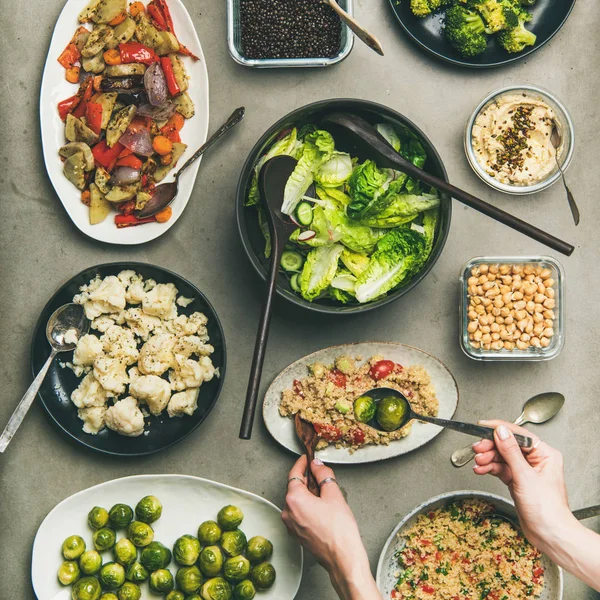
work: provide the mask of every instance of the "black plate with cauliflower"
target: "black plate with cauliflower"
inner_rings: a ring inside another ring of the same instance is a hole
[[[208,319],[207,327],[210,343],[214,348],[211,358],[220,375],[202,383],[197,401],[198,406],[191,416],[170,418],[166,410],[159,416],[148,415],[145,419],[145,433],[137,437],[126,437],[106,428],[94,435],[84,432],[77,408],[71,401],[71,395],[82,381],[72,370],[63,366],[72,360],[72,352],[59,355],[52,365],[39,393],[43,406],[54,423],[72,439],[92,449],[106,454],[131,456],[149,454],[162,450],[184,438],[202,423],[217,401],[225,375],[226,359],[225,341],[221,324],[215,310],[205,296],[192,284],[176,274],[160,267],[143,263],[118,262],[91,267],[83,271],[61,286],[44,308],[37,323],[32,344],[31,363],[33,374],[37,373],[48,357],[50,348],[45,336],[45,327],[49,317],[59,306],[72,301],[74,296],[79,293],[80,287],[87,284],[97,276],[103,278],[111,275],[115,276],[124,270],[133,270],[145,279],[152,279],[159,283],[173,283],[178,291],[178,295],[194,299],[187,307],[178,306],[179,314],[190,315],[195,312],[204,313]]]
[[[552,0],[538,0],[527,8],[531,14],[531,20],[524,26],[536,36],[535,44],[517,53],[508,53],[500,44],[494,35],[489,36],[486,51],[473,57],[466,57],[453,48],[446,38],[444,30],[444,8],[422,18],[416,16],[411,9],[411,0],[389,0],[393,11],[400,24],[411,40],[427,52],[444,61],[455,65],[476,68],[486,68],[499,66],[511,63],[531,54],[550,40],[563,27],[575,4],[575,0],[567,0],[560,2]],[[437,0],[427,0],[436,4]],[[466,4],[460,1],[456,4]]]

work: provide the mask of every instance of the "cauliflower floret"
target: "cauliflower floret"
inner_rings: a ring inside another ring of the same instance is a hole
[[[78,416],[84,423],[82,428],[84,432],[93,435],[95,435],[105,428],[105,415],[107,410],[105,406],[84,408],[78,410]]]
[[[100,356],[94,361],[93,374],[100,384],[106,391],[118,396],[125,392],[125,387],[129,382],[128,376],[126,372],[126,364],[121,359],[105,356]]]
[[[171,390],[168,382],[160,377],[153,375],[139,376],[130,384],[129,393],[142,402],[146,403],[150,411],[153,415],[158,415],[166,408],[171,396]]]
[[[74,364],[70,362],[60,363],[58,364],[63,368],[68,368],[72,370],[76,377],[80,378],[91,371],[91,366],[74,365]]]
[[[204,344],[199,336],[182,336],[177,341],[174,347],[173,352],[177,355],[181,355],[187,357],[191,356],[193,354],[200,356],[208,356],[214,352],[214,347],[208,344]]]
[[[84,408],[104,406],[108,398],[108,393],[101,385],[99,381],[94,377],[93,373],[88,373],[81,381],[78,387],[71,393],[71,401],[79,408]]]
[[[73,357],[73,365],[92,365],[95,359],[103,353],[103,348],[102,343],[95,335],[87,334],[82,336],[76,346]]]
[[[129,282],[126,294],[126,299],[129,304],[141,304],[145,295],[144,283],[143,278],[139,275],[135,275],[135,277],[132,277]]]
[[[181,417],[185,414],[191,416],[197,408],[197,400],[199,392],[199,388],[192,388],[175,394],[172,396],[168,406],[167,411],[170,417]]]
[[[141,278],[134,270],[122,270],[117,276],[123,285],[128,286],[134,278]]]
[[[108,316],[104,315],[94,319],[91,323],[91,328],[99,331],[103,333],[111,326],[115,324],[115,320]]]
[[[75,296],[74,301],[79,304],[83,304],[87,318],[92,320],[103,314],[108,314],[122,311],[125,307],[126,303],[125,295],[126,289],[122,282],[115,276],[108,276],[101,281],[98,277],[88,285],[81,288],[82,294]]]
[[[199,361],[200,364],[203,370],[203,381],[207,382],[212,380],[214,376],[220,376],[214,366],[210,357],[206,356],[202,356]]]
[[[174,334],[178,337],[196,334],[198,329],[196,324],[190,321],[186,315],[178,315],[175,319],[171,320],[166,323],[166,327],[168,331]]]
[[[127,365],[135,363],[138,358],[139,354],[136,341],[133,332],[129,329],[124,328],[118,325],[113,325],[108,329],[100,339],[105,353],[109,356],[120,359]]]
[[[108,428],[122,435],[132,437],[136,437],[142,434],[144,430],[144,418],[142,413],[135,398],[129,396],[122,400],[118,401],[105,412],[105,423]]]
[[[187,359],[177,356],[177,367],[169,372],[169,380],[171,383],[171,389],[181,391],[187,388],[195,388],[200,386],[203,381],[203,369],[199,362],[192,359]]]
[[[140,308],[132,308],[125,311],[125,321],[134,334],[139,337],[144,341],[146,341],[152,332],[158,333],[162,332],[162,320],[158,317],[145,314]]]
[[[177,315],[177,308],[175,304],[177,293],[177,289],[173,283],[166,284],[158,284],[145,294],[142,303],[142,309],[146,314],[160,317],[167,320],[174,319]]]
[[[131,383],[138,378],[142,376],[137,366],[133,366],[128,370],[128,374],[130,383]]]
[[[148,374],[161,375],[174,365],[174,360],[173,349],[176,339],[175,335],[166,333],[165,334],[155,335],[151,337],[142,347],[139,354],[138,363],[138,367],[141,373],[148,375]]]
[[[184,308],[188,306],[193,302],[194,302],[194,298],[188,298],[183,296],[179,296],[181,297],[177,298],[176,303],[179,306],[184,307]]]

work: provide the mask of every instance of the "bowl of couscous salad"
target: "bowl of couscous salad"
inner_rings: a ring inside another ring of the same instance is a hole
[[[563,579],[561,569],[531,545],[517,526],[518,518],[512,502],[494,494],[472,491],[458,491],[437,496],[421,504],[408,514],[394,530],[388,539],[381,554],[377,571],[377,584],[385,600],[563,600]]]

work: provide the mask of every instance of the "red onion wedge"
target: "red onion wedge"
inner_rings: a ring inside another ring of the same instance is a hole
[[[121,137],[119,141],[122,145],[131,150],[133,153],[148,157],[152,155],[154,151],[150,134],[147,129],[143,128],[136,131],[127,130]]]
[[[150,104],[144,104],[139,107],[136,113],[137,116],[148,117],[156,121],[166,121],[176,112],[176,108],[175,104],[167,100],[162,106],[154,106]]]
[[[130,184],[135,183],[140,180],[141,174],[139,169],[124,166],[120,166],[115,169],[109,181],[110,184],[115,185],[126,185]]]
[[[166,79],[163,71],[159,63],[154,63],[149,67],[148,67],[144,75],[144,85],[150,104],[154,106],[161,106],[167,100],[168,94],[168,89]]]

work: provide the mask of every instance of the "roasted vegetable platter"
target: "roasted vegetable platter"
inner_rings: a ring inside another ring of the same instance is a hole
[[[160,182],[171,180],[177,166],[181,166],[206,139],[208,128],[208,75],[201,46],[188,12],[180,0],[158,0],[130,3],[123,0],[68,0],[57,22],[48,54],[41,87],[40,114],[43,151],[48,174],[65,209],[77,228],[90,237],[108,243],[132,245],[147,242],[163,234],[178,220],[189,200],[199,165],[199,160],[181,176],[179,194],[169,210],[147,220],[137,218],[135,214],[151,196],[154,186]]]
[[[150,570],[160,568],[154,575],[164,573],[163,564],[174,578],[185,562],[176,550],[176,541],[183,536],[200,536],[200,524],[219,519],[222,507],[237,508],[244,516],[239,528],[248,541],[259,535],[272,543],[272,556],[268,559],[276,574],[274,583],[257,591],[256,598],[262,600],[293,598],[298,590],[302,576],[303,552],[298,542],[288,535],[277,507],[266,500],[251,493],[205,479],[191,476],[170,474],[166,475],[142,475],[112,480],[77,493],[58,504],[46,517],[39,528],[33,545],[32,564],[32,584],[38,600],[66,600],[71,598],[71,589],[58,583],[57,572],[65,560],[60,546],[67,537],[80,536],[88,551],[100,548],[99,553],[107,570],[117,562],[124,563],[121,551],[107,546],[112,544],[100,544],[99,531],[90,517],[92,508],[95,515],[106,509],[119,515],[124,514],[119,508],[129,510],[140,507],[140,499],[148,500],[150,496],[160,501],[161,515],[147,528],[158,545],[173,550],[173,554],[165,550],[168,557],[161,565],[152,566],[140,555]],[[111,525],[112,521],[102,529],[109,532],[116,531],[117,542],[131,534],[131,527]],[[148,590],[148,583],[131,576],[128,581],[140,581],[141,598],[158,598],[155,592]],[[133,523],[143,526],[139,521],[142,517],[136,511]],[[183,586],[180,577],[176,585],[180,590]],[[222,592],[224,598],[231,598],[231,593]],[[203,583],[210,579],[202,574]]]

